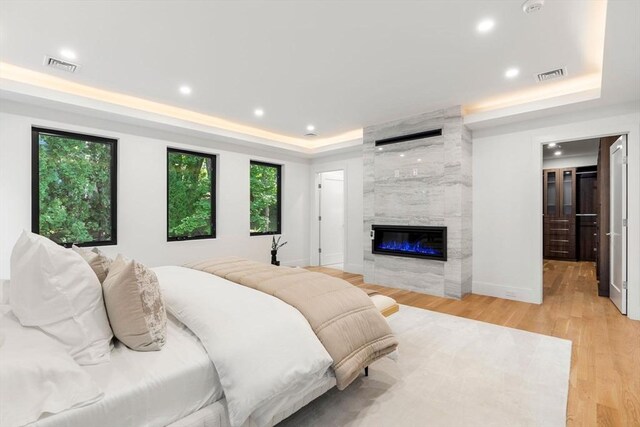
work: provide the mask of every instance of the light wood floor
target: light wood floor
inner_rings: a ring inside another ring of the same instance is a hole
[[[567,421],[568,426],[640,426],[640,322],[631,320],[619,313],[609,299],[597,296],[594,264],[585,262],[544,261],[544,304],[538,305],[478,295],[470,295],[459,301],[363,283],[363,276],[321,267],[309,267],[310,270],[318,271],[342,278],[358,286],[376,289],[403,304],[533,332],[569,339],[573,342]]]

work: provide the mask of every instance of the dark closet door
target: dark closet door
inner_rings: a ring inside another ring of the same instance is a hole
[[[559,213],[560,197],[560,192],[558,187],[559,179],[559,171],[556,169],[545,169],[543,172],[543,258],[553,258],[555,254],[551,251],[563,250],[556,247],[557,242],[553,242],[554,238],[551,231],[551,225],[556,222]]]
[[[555,169],[548,169],[543,171],[544,204],[543,209],[543,215],[546,217],[555,217],[559,215],[560,195],[558,186],[559,178],[559,170]]]
[[[596,198],[597,198],[597,172],[594,167],[588,167],[578,168],[576,173],[577,179],[577,225],[578,239],[577,256],[580,261],[597,261],[597,228],[598,222]]]
[[[595,262],[597,259],[597,217],[591,216],[584,216],[582,217],[578,217],[578,223],[577,227],[578,233],[578,259],[581,261],[591,261]]]
[[[576,168],[566,169],[544,169],[543,174],[543,183],[544,187],[543,202],[543,230],[544,234],[543,241],[543,257],[548,258],[571,260],[576,260],[576,234],[575,223],[576,201]]]
[[[560,212],[559,216],[566,218],[575,219],[576,209],[576,168],[566,168],[558,171],[562,182],[559,183],[560,195]]]

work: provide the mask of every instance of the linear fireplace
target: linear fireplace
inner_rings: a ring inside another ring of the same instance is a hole
[[[375,254],[381,254],[408,257],[423,258],[446,261],[447,257],[447,227],[419,226],[403,226],[381,225],[372,225],[371,237],[372,239],[372,252]]]

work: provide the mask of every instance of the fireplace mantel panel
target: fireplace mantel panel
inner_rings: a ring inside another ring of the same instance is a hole
[[[364,143],[364,275],[367,282],[423,292],[435,295],[460,298],[471,291],[471,213],[471,139],[469,131],[463,125],[460,107],[455,107],[424,114],[406,119],[364,128]],[[447,228],[447,261],[429,259],[401,257],[373,253],[370,233],[372,224],[385,224],[419,226],[442,226]],[[376,147],[375,141],[442,128],[442,135],[412,140]]]

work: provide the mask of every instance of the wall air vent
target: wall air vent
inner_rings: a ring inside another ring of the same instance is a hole
[[[44,65],[57,69],[63,70],[68,72],[73,73],[78,69],[78,65],[73,63],[52,57],[48,56],[45,56]]]
[[[375,146],[381,146],[391,144],[421,139],[434,137],[442,135],[442,128],[420,132],[418,133],[399,136],[375,141]]]
[[[553,70],[537,74],[535,79],[539,82],[544,82],[550,80],[564,77],[568,74],[566,68],[561,68]]]

